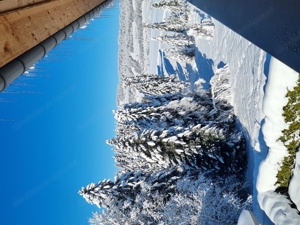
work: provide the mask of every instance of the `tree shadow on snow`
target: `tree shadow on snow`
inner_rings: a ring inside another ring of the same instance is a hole
[[[222,68],[227,64],[222,61],[220,61],[217,66],[217,70],[218,69]]]
[[[164,76],[164,67],[163,64],[164,66],[163,61],[163,57],[164,57],[162,52],[163,51],[159,50],[160,59],[160,63],[161,64],[157,65],[157,71],[158,75]]]
[[[187,72],[189,81],[191,86],[191,89],[194,90],[194,85],[195,83],[199,78],[200,77],[197,71],[195,71],[193,67],[191,66],[193,65],[187,64],[186,67]],[[205,85],[204,83],[203,85],[204,89],[208,89]]]
[[[264,74],[266,78],[265,84],[263,90],[265,94],[266,85],[268,80],[268,78],[270,63],[271,55],[267,53],[266,52],[266,57],[264,65]]]
[[[163,52],[160,50],[159,49],[160,54],[161,66],[164,67],[164,70],[167,74],[171,75],[176,73],[176,71],[173,67],[173,66],[170,61],[170,60],[166,58],[166,56],[165,52]]]
[[[161,65],[157,65],[157,73],[159,76],[163,76],[164,74],[163,67],[162,69]]]
[[[163,54],[164,58],[163,58],[165,70],[169,75],[173,74],[177,73],[176,72],[169,60],[165,57],[165,53]]]
[[[182,65],[181,67],[180,63],[176,62],[177,70],[176,71],[180,80],[186,81],[186,78],[184,73],[183,70]]]
[[[251,139],[249,134],[246,128],[242,125],[238,119],[237,120],[237,124],[240,129],[243,133],[246,140],[247,158],[247,165],[248,163],[247,171],[245,171],[245,178],[246,182],[248,182],[250,194],[252,194],[252,203],[253,211],[255,215],[259,222],[263,224],[273,224],[265,213],[260,207],[257,199],[258,193],[258,191],[256,187],[258,174],[259,170],[259,167],[261,163],[266,157],[268,153],[268,147],[266,144],[262,131],[262,127],[265,121],[263,119],[260,124],[260,128],[258,140],[259,141],[260,151],[255,150],[251,144]],[[258,120],[257,123],[259,123]]]
[[[202,84],[204,89],[209,89],[210,87],[210,81],[212,77],[214,74],[213,68],[214,64],[214,62],[213,60],[206,57],[206,55],[201,53],[197,47],[195,53],[195,58],[196,64],[198,71],[198,76],[195,77],[195,81],[200,78],[201,78],[206,82]]]
[[[176,71],[168,58],[166,58],[166,53],[160,50],[159,49],[160,59],[160,65],[157,65],[158,76],[159,75],[160,75],[164,76],[166,72],[169,75],[171,75],[179,72],[178,71],[177,69]],[[181,67],[180,76],[183,75],[184,80],[185,80],[183,72]],[[182,78],[181,76],[180,79]]]

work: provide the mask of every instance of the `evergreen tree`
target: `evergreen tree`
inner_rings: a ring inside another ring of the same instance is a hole
[[[187,170],[183,168],[173,167],[166,170],[162,170],[157,172],[129,172],[118,175],[114,182],[105,180],[96,184],[90,184],[86,188],[82,188],[79,192],[88,202],[107,209],[100,214],[94,214],[92,224],[163,224],[187,224],[191,225],[195,224],[221,224],[227,225],[236,224],[238,216],[241,210],[247,207],[247,195],[244,187],[240,181],[234,176],[229,176],[226,180],[217,178],[213,180],[207,177],[195,170]]]
[[[154,29],[171,32],[177,32],[181,33],[187,30],[188,29],[186,25],[179,19],[174,20],[166,22],[158,22],[151,24],[145,24],[144,27],[152,29]]]
[[[164,76],[145,74],[144,74],[134,77],[126,77],[124,80],[125,84],[136,89],[142,93],[148,95],[159,95],[170,94],[180,92],[189,87],[187,82],[180,81],[175,75],[168,76]]]
[[[169,35],[159,36],[152,39],[158,41],[159,41],[164,44],[166,44],[172,46],[178,47],[193,46],[195,42],[194,37],[192,36],[188,36],[182,33],[178,33],[180,34]]]
[[[162,1],[155,3],[154,3],[151,5],[152,7],[162,9],[167,10],[174,7],[175,11],[176,10],[186,4],[185,1],[181,0],[162,0]]]
[[[186,47],[181,47],[169,49],[167,49],[163,50],[167,53],[167,57],[170,59],[180,62],[190,62],[193,60],[194,60],[195,51],[194,47],[190,46],[184,46]]]
[[[102,181],[97,184],[89,184],[86,188],[82,188],[79,192],[86,200],[89,204],[95,204],[99,207],[104,207],[109,210],[112,209],[117,209],[119,216],[126,218],[125,221],[130,224],[138,222],[155,222],[155,217],[148,212],[153,210],[152,207],[160,208],[160,204],[168,201],[171,196],[176,193],[176,182],[180,177],[186,173],[177,168],[171,168],[154,173],[152,172],[145,172],[141,171],[135,172],[132,171],[120,174],[116,176],[115,181],[106,180]],[[152,204],[150,208],[147,208],[147,204]],[[160,201],[157,201],[158,196]]]
[[[232,99],[229,80],[230,78],[230,73],[228,65],[226,65],[223,67],[218,69],[215,74],[212,78],[210,82],[211,84],[211,89],[213,102],[215,106],[215,107],[219,107],[223,108],[232,109]]]
[[[171,0],[165,1],[167,0],[162,0],[162,1],[155,3],[152,4],[152,7],[170,12],[171,12],[171,15],[174,19],[174,17],[183,19],[186,21],[188,21],[190,9],[186,1],[184,0]]]
[[[211,19],[205,18],[207,19],[203,19],[200,24],[191,24],[187,27],[189,28],[186,33],[187,35],[192,36],[198,37],[202,39],[210,40],[213,38],[214,30],[215,29],[214,24]]]
[[[242,172],[245,166],[243,162],[245,154],[244,149],[244,140],[241,133],[236,130],[235,125],[235,118],[230,108],[215,108],[208,92],[203,92],[203,94],[195,94],[185,95],[181,94],[151,97],[148,102],[129,104],[118,110],[115,114],[119,127],[126,126],[132,126],[136,127],[134,132],[120,135],[107,142],[115,147],[117,164],[127,170],[134,170],[145,169],[158,170],[162,168],[166,168],[171,165],[180,165],[183,163],[206,170],[210,170],[220,174],[237,173]],[[118,162],[118,159],[124,158],[128,159],[124,161]]]
[[[204,39],[211,40],[213,37],[214,29],[214,25],[211,19],[203,19],[200,24],[192,23],[184,18],[176,16],[171,15],[166,21],[162,22],[158,22],[151,24],[145,24],[144,27],[152,29],[156,29],[158,30],[170,32],[181,33],[185,34],[189,36],[195,36]]]
[[[123,124],[127,126],[132,125],[136,127],[136,130],[151,129],[165,129],[172,126],[179,125],[186,127],[190,125],[204,124],[208,123],[210,119],[214,119],[218,113],[213,112],[209,114],[210,111],[215,110],[212,102],[210,93],[207,91],[203,91],[200,93],[192,93],[184,94],[182,93],[168,94],[157,96],[146,96],[143,102],[137,102],[120,106],[118,110],[114,112],[117,123],[119,125]]]

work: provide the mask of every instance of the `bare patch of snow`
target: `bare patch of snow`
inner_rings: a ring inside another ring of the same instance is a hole
[[[292,200],[296,205],[299,211],[300,211],[300,194],[299,196],[300,190],[300,156],[300,152],[297,152],[296,157],[295,167],[293,172],[293,176],[290,183],[289,187],[289,191],[290,197]]]
[[[253,214],[249,211],[247,210],[243,210],[240,215],[238,222],[238,224],[236,225],[258,225],[258,223],[255,218]]]

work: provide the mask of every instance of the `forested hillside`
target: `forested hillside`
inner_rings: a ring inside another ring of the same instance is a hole
[[[189,80],[189,75],[175,71],[162,74],[148,74],[148,68],[152,58],[149,56],[150,34],[159,30],[159,35],[150,40],[162,43],[165,57],[171,65],[190,63],[196,55],[195,38],[209,40],[213,37],[214,25],[209,18],[205,18],[198,24],[191,22],[190,16],[191,7],[184,0],[155,1],[146,0],[138,2],[131,0],[121,0],[119,65],[120,81],[118,100],[119,106],[114,113],[116,121],[116,136],[106,142],[115,150],[116,165],[120,168],[114,180],[104,180],[97,183],[91,183],[79,191],[86,201],[106,210],[94,214],[90,224],[220,224],[229,225],[236,224],[241,211],[251,207],[251,197],[244,179],[247,163],[246,143],[243,134],[237,125],[237,121],[232,104],[232,96],[229,83],[230,69],[228,65],[220,66],[207,88],[203,88],[201,82],[196,85]],[[167,12],[167,20],[152,22],[143,17],[146,6]]]

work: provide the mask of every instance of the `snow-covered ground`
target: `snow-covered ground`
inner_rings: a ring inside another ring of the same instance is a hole
[[[243,210],[240,215],[238,222],[238,224],[236,225],[258,225],[258,224],[255,218],[252,213],[247,210]]]
[[[211,19],[215,27],[213,39],[205,39],[195,36],[196,48],[195,61],[188,63],[175,62],[166,58],[163,51],[164,46],[159,42],[151,39],[164,33],[160,31],[152,31],[149,35],[149,52],[144,58],[150,61],[143,63],[145,72],[152,74],[169,74],[176,71],[183,80],[188,73],[188,78],[196,92],[198,88],[209,88],[211,79],[216,74],[218,69],[226,68],[230,75],[229,81],[231,88],[231,100],[241,128],[247,138],[248,160],[247,180],[253,194],[253,211],[260,224],[272,224],[268,217],[276,224],[300,224],[296,211],[289,206],[288,201],[282,196],[274,193],[275,187],[275,180],[278,168],[278,164],[286,154],[286,150],[276,141],[285,125],[282,116],[282,108],[286,101],[285,96],[287,89],[296,84],[297,73],[270,56],[265,52],[231,30],[202,11],[191,5],[192,11],[190,15],[191,23],[199,23],[204,19]],[[165,11],[149,8],[151,0],[143,0],[143,22],[154,22],[161,21],[168,15]],[[300,155],[298,152],[296,167],[293,180],[290,189],[290,194],[295,203],[299,205],[300,200],[298,196],[300,192],[299,180],[300,172]],[[124,90],[121,94],[123,103],[130,100],[139,100],[142,96],[133,96],[132,92]],[[141,58],[136,54],[135,59]],[[123,64],[130,65],[130,61]]]
[[[297,152],[296,157],[296,159],[294,171],[294,175],[292,179],[291,180],[289,187],[289,193],[292,200],[296,205],[299,211],[300,211],[300,195],[299,197],[300,189],[300,181],[299,183],[300,177],[300,152]]]

